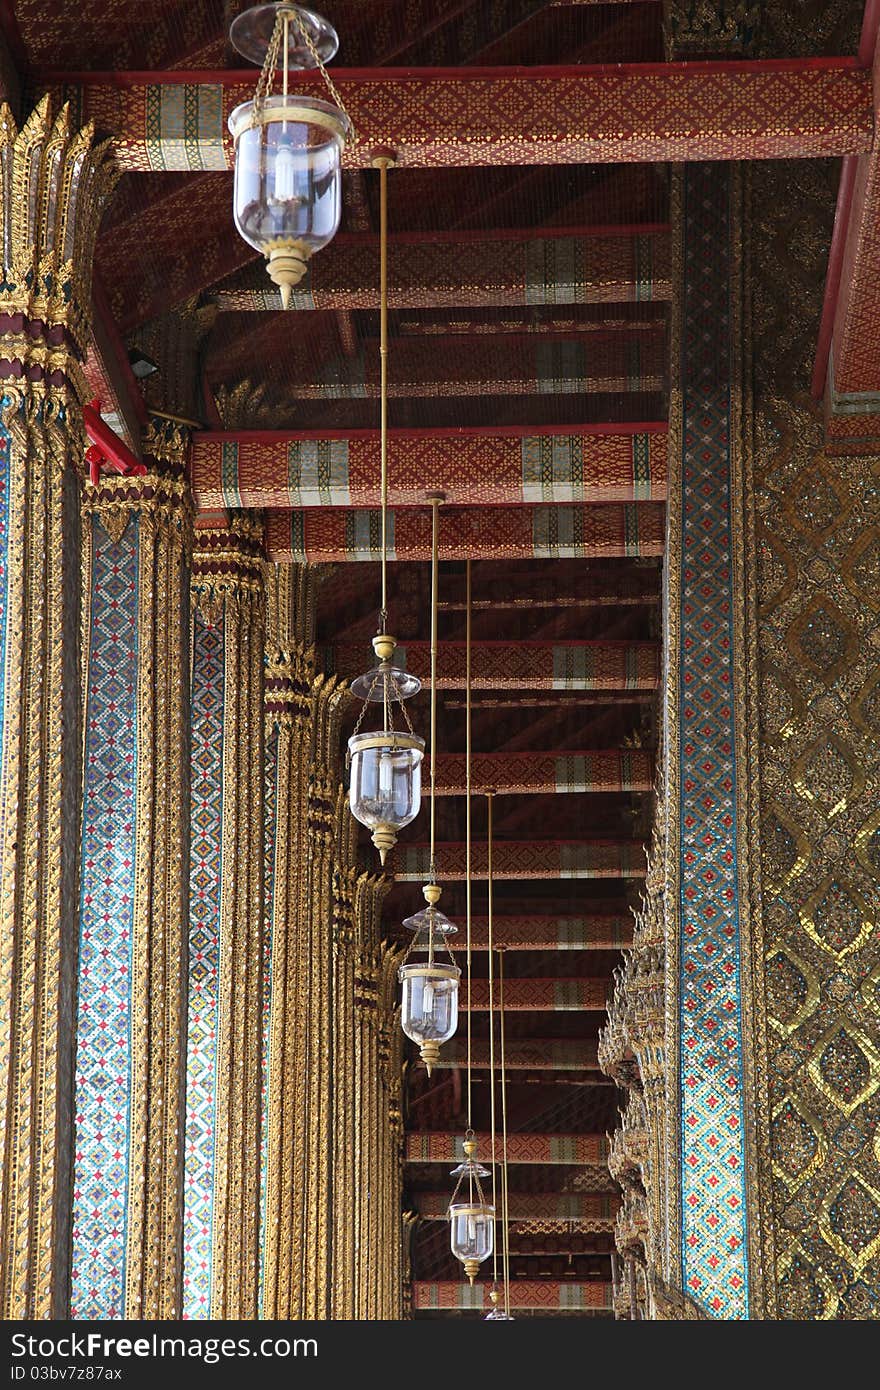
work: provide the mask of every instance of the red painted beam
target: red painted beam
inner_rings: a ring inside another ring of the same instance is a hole
[[[439,560],[488,559],[662,557],[665,547],[665,517],[663,504],[648,502],[636,504],[494,508],[443,508],[440,515]],[[376,562],[381,554],[379,512],[325,507],[302,511],[269,511],[266,516],[266,545],[269,558],[279,563]],[[431,517],[429,511],[412,509],[388,514],[389,559],[401,561],[426,561],[431,557]]]
[[[493,944],[510,951],[528,951],[543,952],[555,950],[569,951],[618,949],[631,945],[634,920],[631,915],[606,914],[580,917],[546,915],[495,916],[493,920]],[[480,916],[471,918],[471,941],[473,950],[485,950],[488,945],[488,918]],[[465,926],[462,922],[456,948],[462,949],[466,941]]]
[[[843,452],[850,439],[857,449],[880,435],[880,370],[876,349],[876,327],[880,313],[880,158],[876,146],[856,160],[846,159],[842,170],[812,386],[815,395],[824,391],[828,434]],[[859,54],[860,62],[872,62],[873,103],[875,118],[880,98],[880,7],[871,0],[865,11]]]
[[[606,1012],[609,979],[603,978],[544,978],[510,979],[504,983],[504,1010],[514,1012]],[[474,979],[469,989],[464,981],[460,993],[460,1007],[463,1011],[486,1012],[490,1009],[488,980]],[[496,1013],[500,1008],[499,993],[496,981],[492,1007]]]
[[[508,1134],[508,1159],[511,1164],[572,1165],[598,1165],[607,1163],[610,1142],[604,1133],[586,1134],[558,1134],[526,1132]],[[464,1159],[464,1135],[456,1133],[409,1131],[405,1138],[405,1161],[412,1163],[457,1163]],[[493,1152],[490,1133],[475,1134],[478,1155],[485,1161]],[[502,1138],[497,1133],[494,1153],[497,1162],[503,1158]]]
[[[853,58],[624,64],[594,67],[334,69],[334,80],[361,136],[344,153],[347,167],[368,167],[375,146],[394,147],[401,166],[517,165],[723,159],[789,158],[860,153],[871,148],[873,125],[870,79]],[[117,158],[125,170],[231,168],[232,150],[226,121],[234,106],[253,97],[256,73],[220,70],[209,72],[151,72],[43,72],[36,85],[49,89],[59,102],[80,87],[78,116],[114,138]],[[297,84],[305,93],[324,94],[318,74],[298,74]]]
[[[533,1219],[552,1221],[607,1223],[612,1226],[621,1202],[617,1196],[603,1193],[560,1193],[548,1192],[538,1193],[511,1191],[509,1195],[509,1216],[513,1222]],[[446,1219],[451,1194],[449,1189],[414,1193],[412,1200],[419,1215],[426,1220]]]
[[[515,307],[558,304],[623,303],[671,298],[670,245],[667,226],[618,226],[444,233],[398,233],[389,237],[388,300],[391,309]],[[300,310],[377,307],[379,302],[379,255],[376,235],[339,235],[309,266],[305,279],[293,289],[292,306]],[[280,310],[280,296],[267,277],[262,259],[257,266],[218,288],[212,297],[220,311]],[[492,264],[491,276],[486,274],[487,260]]]
[[[604,749],[589,751],[475,753],[471,760],[471,783],[474,794],[494,790],[500,794],[515,795],[567,793],[648,792],[653,789],[654,769],[654,752],[644,749]],[[458,754],[438,754],[436,766],[436,795],[441,796],[461,796],[466,794],[466,757]]]
[[[665,388],[667,355],[665,325],[658,323],[655,328],[635,332],[582,335],[575,333],[536,336],[509,334],[499,339],[447,334],[441,355],[430,339],[398,338],[389,357],[387,393],[391,400],[514,394],[519,396],[600,394],[632,392],[659,392]],[[380,359],[378,343],[363,343],[357,356],[334,354],[316,362],[313,345],[303,340],[297,348],[292,342],[285,356],[288,393],[298,401],[380,398]],[[228,381],[243,365],[233,352],[224,355],[223,374]]]
[[[566,1312],[610,1312],[613,1307],[613,1284],[606,1282],[594,1281],[584,1282],[543,1280],[525,1280],[514,1277],[509,1284],[510,1305],[512,1309],[547,1313]],[[488,1311],[491,1307],[489,1296],[491,1278],[484,1278],[471,1287],[466,1282],[452,1281],[433,1282],[417,1280],[412,1283],[413,1307],[418,1311],[440,1310],[459,1311],[473,1310]]]
[[[391,507],[424,506],[426,470],[429,466],[432,485],[444,491],[450,506],[491,506],[536,503],[662,501],[666,499],[667,443],[665,422],[653,422],[642,427],[594,426],[582,428],[551,428],[390,430],[388,445],[388,494]],[[375,507],[380,503],[379,442],[378,431],[310,431],[284,433],[252,432],[195,434],[192,455],[192,484],[197,510],[215,510],[226,506],[263,509],[336,506]]]
[[[477,691],[501,689],[524,690],[654,691],[659,683],[659,644],[652,642],[521,642],[478,642],[472,650],[472,688]],[[440,642],[438,650],[438,690],[456,690],[465,688],[466,651],[464,642]],[[367,643],[342,643],[324,650],[326,668],[354,677],[372,656]],[[405,642],[398,647],[394,660],[410,669],[426,686],[430,680],[430,645],[425,642]]]
[[[496,841],[493,854],[493,876],[499,880],[540,879],[611,879],[644,877],[646,873],[645,852],[640,841],[585,840],[561,841]],[[427,882],[431,860],[428,845],[399,842],[392,852],[393,858],[390,867],[394,878],[401,882]],[[441,843],[436,846],[437,880],[443,882],[463,879],[466,869],[466,846],[462,843]],[[474,879],[487,879],[488,871],[485,842],[472,845],[471,874]]]

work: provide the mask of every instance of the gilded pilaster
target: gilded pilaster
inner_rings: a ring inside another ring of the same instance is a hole
[[[268,1031],[264,1071],[265,1115],[261,1316],[268,1318],[300,1317],[304,1172],[301,1160],[307,1126],[303,1108],[303,1072],[308,1056],[305,1013],[309,938],[307,863],[309,771],[312,757],[315,669],[314,638],[315,608],[315,572],[305,566],[268,566],[267,573],[266,694],[265,704],[267,801],[272,813],[266,828],[267,1003]]]
[[[197,531],[192,574],[193,624],[192,818],[190,964],[190,1026],[187,1086],[188,1132],[185,1261],[185,1310],[188,1316],[239,1319],[257,1317],[259,1243],[264,891],[263,840],[264,807],[263,714],[265,606],[261,520],[235,516],[228,529]]]
[[[0,241],[4,265],[0,294],[0,329],[5,370],[0,405],[0,645],[3,654],[0,687],[0,902],[3,948],[0,966],[0,1147],[2,1154],[2,1197],[0,1221],[0,1315],[30,1319],[66,1316],[69,1271],[70,1212],[69,1203],[73,1093],[72,1004],[75,974],[81,725],[79,686],[79,524],[76,474],[83,450],[78,411],[90,301],[92,258],[98,224],[116,180],[107,145],[95,145],[93,129],[71,130],[67,107],[56,118],[44,100],[19,130],[7,106],[0,106]]]
[[[191,508],[184,474],[188,437],[173,421],[153,420],[143,438],[147,477],[104,477],[96,487],[84,484],[83,523],[84,680],[86,720],[79,995],[77,1021],[77,1100],[73,1238],[72,1313],[79,1317],[175,1318],[181,1313],[180,1220],[182,1195],[188,796],[188,615]]]

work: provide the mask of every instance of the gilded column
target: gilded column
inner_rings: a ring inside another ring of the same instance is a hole
[[[74,1167],[71,1311],[76,1318],[173,1318],[180,1315],[180,1221],[182,1194],[188,797],[188,617],[191,514],[185,475],[187,435],[170,420],[153,420],[144,438],[145,478],[104,477],[97,486],[85,485],[83,566],[85,719],[86,723],[76,1058],[76,1158]]]
[[[404,1051],[398,999],[399,990],[397,972],[405,952],[381,943],[378,979],[379,1060],[380,1068],[379,1121],[382,1148],[382,1212],[379,1254],[379,1267],[382,1273],[378,1317],[387,1320],[401,1320],[404,1315],[404,1240],[401,1228],[404,1166],[403,1082]],[[385,882],[374,896],[373,911],[377,932],[380,927],[381,902],[389,885]]]
[[[265,858],[267,955],[264,963],[267,1028],[263,1084],[265,1117],[262,1238],[261,1316],[268,1318],[300,1317],[303,1177],[300,1155],[305,1143],[305,1117],[302,1108],[302,1072],[308,1055],[303,1010],[307,987],[302,978],[301,961],[307,961],[308,936],[306,871],[309,770],[311,762],[315,672],[314,634],[315,612],[315,572],[306,566],[268,566],[267,574],[266,696],[265,701],[266,761],[266,815]]]
[[[357,1270],[355,1217],[357,1193],[358,1114],[359,1102],[355,1071],[357,916],[356,826],[346,805],[341,821],[341,842],[338,848],[338,863],[334,875],[333,945],[333,1053],[335,1064],[333,1147],[333,1173],[332,1292],[331,1317],[336,1320],[354,1318]]]
[[[71,466],[83,458],[78,412],[89,310],[92,257],[97,227],[115,181],[108,145],[95,145],[92,129],[71,130],[67,107],[55,118],[44,100],[19,130],[7,106],[0,106],[0,235],[4,268],[0,292],[3,374],[0,396],[0,888],[3,948],[0,963],[0,1139],[2,1143],[2,1215],[0,1219],[0,1313],[5,1319],[66,1317],[69,1267],[73,1084],[72,1002],[75,967],[82,724],[79,684],[79,549],[78,482]]]
[[[255,1318],[258,1304],[263,966],[264,859],[263,671],[265,616],[261,519],[235,515],[228,529],[197,531],[192,574],[192,684],[189,993],[186,1184],[184,1220],[184,1315],[193,1318]]]

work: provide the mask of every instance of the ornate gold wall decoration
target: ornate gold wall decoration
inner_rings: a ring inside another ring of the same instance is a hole
[[[66,1316],[69,1265],[69,1199],[73,1097],[71,999],[73,991],[81,752],[81,716],[78,675],[79,527],[75,477],[69,469],[81,458],[81,434],[77,417],[83,349],[89,320],[92,259],[97,227],[116,179],[108,145],[95,145],[93,129],[73,130],[66,107],[56,118],[44,100],[19,129],[7,105],[0,106],[0,243],[3,259],[0,306],[6,375],[0,397],[3,483],[0,527],[3,555],[2,608],[2,820],[6,836],[0,850],[0,912],[4,945],[0,967],[0,1140],[4,1154],[0,1227],[0,1310],[4,1317],[39,1318]]]
[[[759,546],[760,746],[764,920],[767,960],[771,1117],[768,1130],[775,1183],[763,1206],[763,1222],[775,1230],[778,1315],[784,1319],[880,1318],[880,1202],[878,1198],[876,1138],[880,1116],[877,1015],[870,984],[880,969],[880,939],[877,934],[880,870],[874,847],[880,818],[880,751],[878,747],[876,582],[870,579],[880,537],[880,462],[872,457],[830,458],[824,453],[821,414],[806,395],[828,249],[836,170],[806,163],[751,169],[750,259],[754,290],[755,430],[753,457],[756,503],[766,534],[773,534],[773,554]],[[776,578],[780,563],[795,581],[781,588]],[[784,354],[775,350],[781,336],[791,344]]]

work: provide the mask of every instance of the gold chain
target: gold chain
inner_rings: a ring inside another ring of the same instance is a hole
[[[259,115],[267,99],[271,96],[275,73],[277,69],[281,38],[284,28],[282,15],[278,13],[273,29],[263,65],[257,85],[254,98],[254,105],[255,113]]]
[[[354,124],[338,90],[328,72],[309,33],[296,8],[287,10],[279,9],[254,97],[254,111],[259,116],[266,101],[272,94],[282,35],[285,28],[285,19],[292,20],[322,77],[325,84],[334,102],[343,113],[349,124],[351,141],[356,143],[359,137]]]
[[[334,102],[343,113],[349,124],[352,142],[356,142],[359,138],[356,128],[338,90],[328,72],[321,58],[313,41],[295,8],[290,14],[301,35],[308,50],[320,72],[327,88]]]

